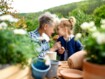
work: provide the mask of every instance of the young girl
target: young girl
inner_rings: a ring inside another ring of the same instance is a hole
[[[57,28],[57,32],[60,37],[59,37],[57,41],[60,41],[61,42],[61,46],[62,46],[58,51],[57,49],[58,55],[61,61],[63,60],[67,60],[69,56],[70,56],[76,52],[82,50],[82,48],[83,48],[81,43],[79,42],[81,41],[76,41],[74,36],[73,33],[73,29],[76,22],[75,18],[73,17],[69,18],[71,19],[67,19],[65,18],[61,19],[61,21],[58,27]]]

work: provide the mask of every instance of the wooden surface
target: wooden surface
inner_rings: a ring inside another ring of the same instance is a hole
[[[31,79],[28,77],[31,77],[30,71],[30,67],[28,67],[22,68],[21,65],[14,65],[10,66],[0,70],[0,79]]]
[[[31,74],[31,70],[30,67],[26,67],[23,69],[22,70],[21,65],[14,65],[10,66],[1,70],[0,71],[0,79],[33,79],[35,78],[32,78]],[[58,67],[57,72],[57,76],[59,77],[55,78],[51,78],[54,79],[63,79],[60,73],[60,70],[67,69],[65,68],[69,68],[67,61],[61,61]],[[46,77],[45,79],[47,79]]]
[[[69,66],[67,61],[60,61],[60,63],[58,67],[57,73],[58,79],[63,79],[63,78],[60,73],[61,70],[65,69],[69,69]]]

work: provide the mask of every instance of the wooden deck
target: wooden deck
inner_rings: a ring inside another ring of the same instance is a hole
[[[1,69],[0,72],[0,79],[31,79],[30,67],[29,69],[29,67],[21,68],[21,66],[19,65],[14,65],[12,66],[6,67],[5,69]]]
[[[22,69],[20,65],[12,65],[14,66],[10,66],[4,69],[0,70],[0,79],[33,79],[35,78],[32,78],[31,73],[31,68],[30,67],[26,67]],[[62,61],[59,65],[57,72],[57,76],[59,77],[55,78],[52,79],[62,79],[61,75],[60,74],[60,70],[67,68],[69,68],[68,63],[67,65],[67,61]],[[47,79],[46,77],[45,79]]]

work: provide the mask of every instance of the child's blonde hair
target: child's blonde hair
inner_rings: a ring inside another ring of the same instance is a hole
[[[69,32],[70,34],[74,32],[73,31],[76,21],[75,17],[71,16],[69,19],[65,18],[61,18],[61,21],[59,21],[63,23],[63,27],[67,27],[71,30]]]
[[[76,18],[73,16],[72,15],[69,19],[72,21],[72,25],[75,26],[76,22]]]

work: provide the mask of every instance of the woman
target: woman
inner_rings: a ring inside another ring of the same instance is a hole
[[[43,13],[45,14],[40,15],[39,20],[39,27],[33,31],[29,32],[29,34],[32,40],[36,45],[39,44],[39,47],[35,48],[36,49],[37,49],[39,53],[38,52],[39,56],[40,57],[44,57],[45,56],[47,51],[50,50],[51,51],[55,51],[59,48],[61,47],[60,42],[57,42],[51,49],[49,45],[49,40],[45,40],[46,39],[40,38],[44,36],[48,38],[49,39],[49,36],[50,38],[53,33],[54,33],[54,29],[55,27],[57,22],[56,19],[57,18],[56,15],[52,14],[48,12]]]

